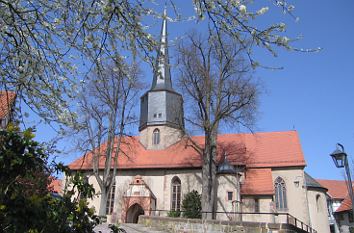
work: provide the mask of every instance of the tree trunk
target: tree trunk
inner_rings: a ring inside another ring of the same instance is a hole
[[[211,158],[212,158],[210,166],[211,168],[211,175],[212,179],[211,184],[211,203],[212,215],[212,219],[215,219],[216,217],[216,212],[215,214],[216,209],[216,205],[217,187],[217,178],[216,173],[217,171],[216,166],[217,146],[217,134],[214,132],[215,130],[212,132],[211,143]]]
[[[215,162],[216,152],[216,139],[214,135],[210,135],[206,134],[205,139],[205,146],[203,158],[202,177],[203,182],[202,185],[202,210],[203,214],[202,215],[203,219],[215,219],[215,202],[216,204],[215,195],[215,189],[216,181],[215,183],[216,175],[216,166]]]
[[[106,187],[102,187],[104,188],[101,188],[101,195],[99,211],[98,216],[100,217],[104,216],[105,218],[106,214],[106,211],[108,195],[108,192]]]

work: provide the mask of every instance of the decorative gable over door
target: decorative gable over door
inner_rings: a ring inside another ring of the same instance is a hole
[[[151,215],[151,211],[156,208],[156,198],[148,186],[144,181],[140,175],[136,175],[130,184],[128,188],[123,197],[123,203],[122,216],[121,218],[122,222],[137,223],[139,215]]]

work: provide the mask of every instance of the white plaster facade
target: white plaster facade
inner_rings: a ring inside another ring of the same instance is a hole
[[[218,175],[217,202],[217,212],[226,212],[215,215],[219,220],[264,222],[286,222],[286,215],[275,216],[268,214],[256,214],[256,200],[259,207],[258,213],[270,213],[274,212],[283,213],[289,213],[294,217],[317,230],[320,233],[329,233],[329,227],[325,194],[323,191],[307,190],[304,183],[304,173],[303,168],[278,168],[272,170],[273,181],[279,176],[285,180],[288,209],[284,210],[274,210],[274,196],[270,195],[240,195],[238,183],[235,175],[226,174]],[[171,207],[171,183],[175,176],[181,180],[181,192],[182,200],[184,195],[193,190],[197,190],[200,194],[202,182],[200,169],[138,169],[135,170],[119,170],[115,180],[116,184],[113,214],[106,216],[109,222],[125,221],[122,217],[124,201],[124,196],[132,192],[129,187],[135,176],[140,175],[156,199],[153,205],[151,215],[166,216]],[[94,199],[89,201],[90,205],[98,211],[100,200],[100,196],[99,187],[94,177],[88,171],[87,174],[89,183],[94,185],[96,192]],[[226,213],[228,212],[240,212],[253,214],[240,214]],[[228,192],[232,192],[232,200],[228,200]],[[239,181],[241,186],[243,182],[242,178]],[[144,197],[148,194],[144,192]]]
[[[287,205],[288,208],[284,210],[278,210],[278,212],[288,213],[309,225],[310,222],[309,217],[309,211],[308,209],[306,188],[304,184],[304,172],[302,168],[285,168],[281,169],[272,169],[272,175],[273,181],[278,177],[284,179],[286,185]]]
[[[307,194],[309,209],[310,218],[309,218],[311,222],[311,226],[319,232],[330,232],[329,226],[328,213],[326,197],[326,195],[323,191],[315,190],[308,190]]]
[[[123,196],[129,188],[129,184],[131,183],[135,176],[140,175],[153,193],[156,198],[156,210],[163,210],[160,212],[156,211],[156,214],[167,215],[167,211],[171,209],[171,181],[176,175],[181,181],[181,196],[193,190],[195,190],[201,193],[201,175],[199,169],[185,169],[181,170],[129,170],[131,171],[124,170],[118,171],[115,181],[116,183],[116,189],[114,207],[114,215],[116,215],[117,219],[121,220],[121,215],[123,203]],[[97,194],[94,199],[90,201],[90,205],[97,210],[99,209],[100,200],[99,191],[97,191]],[[100,190],[94,176],[90,176],[90,172],[85,175],[89,176],[89,183],[94,185],[95,190]],[[111,216],[107,216],[109,221]]]

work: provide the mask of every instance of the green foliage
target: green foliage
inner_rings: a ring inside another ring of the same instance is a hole
[[[124,229],[119,227],[119,225],[111,224],[108,225],[108,226],[110,229],[112,233],[121,233],[119,232],[125,233],[126,231]]]
[[[168,217],[180,217],[181,213],[180,211],[176,211],[172,210],[168,212]]]
[[[15,128],[10,128],[7,130],[0,130],[0,232],[22,233],[27,232],[48,232],[55,233],[78,232],[93,232],[93,228],[96,224],[94,213],[93,209],[88,208],[86,198],[91,198],[94,192],[93,188],[85,183],[82,175],[78,173],[72,176],[71,185],[72,189],[67,192],[61,197],[56,197],[49,191],[48,186],[52,179],[50,173],[54,169],[47,165],[47,161],[48,155],[40,145],[33,140],[34,135],[31,128],[21,133]],[[74,192],[74,189],[78,190],[78,194]],[[56,170],[62,165],[53,168]]]
[[[183,201],[182,201],[183,217],[188,218],[201,218],[201,196],[196,190],[192,190],[194,191],[187,193],[184,197]]]
[[[36,142],[32,141],[33,136],[30,130],[27,130],[21,135],[15,129],[8,131],[0,131],[0,204],[1,202],[0,223],[1,229],[11,232],[25,232],[30,229],[37,227],[38,220],[42,219],[46,214],[45,210],[48,199],[50,199],[50,194],[47,189],[49,173],[45,166],[47,157],[43,151]]]
[[[119,233],[119,227],[118,226],[113,224],[109,224],[109,228],[111,229],[111,232],[115,233]]]

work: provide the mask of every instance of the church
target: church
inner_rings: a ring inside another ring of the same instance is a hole
[[[184,122],[183,97],[173,88],[169,63],[167,29],[167,21],[165,16],[162,23],[160,43],[151,88],[141,96],[139,135],[132,137],[125,137],[121,149],[125,156],[119,156],[117,173],[114,184],[109,196],[106,211],[108,222],[138,222],[138,215],[157,216],[167,216],[170,211],[181,211],[181,203],[185,194],[195,190],[201,193],[202,187],[202,161],[200,156],[190,144],[190,140],[202,146],[204,142],[203,136],[194,136],[189,139],[183,137]],[[267,222],[276,222],[289,221],[289,215],[295,225],[300,223],[322,233],[329,233],[328,213],[326,199],[326,188],[323,187],[304,171],[306,164],[297,131],[248,133],[236,134],[222,134],[218,135],[216,219],[230,221]],[[100,200],[100,189],[92,173],[92,156],[86,154],[69,164],[70,169],[83,172],[88,178],[88,182],[93,185],[98,195],[89,203],[98,211]],[[100,161],[100,168],[104,168],[104,161]]]

